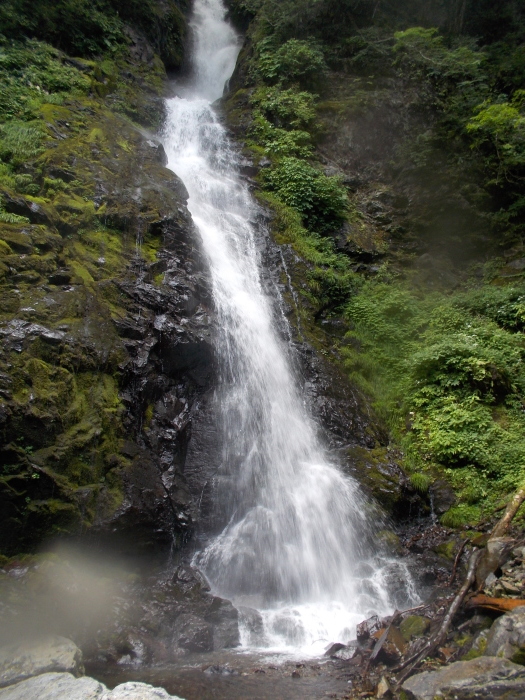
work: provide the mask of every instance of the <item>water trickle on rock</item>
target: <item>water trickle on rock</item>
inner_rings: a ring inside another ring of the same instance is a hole
[[[274,308],[262,289],[256,239],[257,206],[239,175],[236,154],[210,103],[222,95],[224,85],[234,70],[240,40],[225,20],[225,9],[221,0],[196,0],[192,24],[194,35],[194,77],[177,98],[169,99],[165,143],[170,168],[180,176],[189,191],[188,205],[201,236],[210,269],[219,330],[217,346],[222,376],[217,396],[218,418],[222,426],[223,452],[214,490],[222,529],[194,559],[218,594],[231,599],[243,612],[243,644],[318,653],[329,641],[346,641],[354,635],[356,623],[373,613],[388,614],[403,596],[408,603],[413,596],[408,572],[401,563],[375,557],[367,546],[366,506],[357,486],[330,461],[318,441],[316,428],[304,407],[291,367],[289,350],[275,331]],[[389,579],[397,581],[399,597],[393,601]]]

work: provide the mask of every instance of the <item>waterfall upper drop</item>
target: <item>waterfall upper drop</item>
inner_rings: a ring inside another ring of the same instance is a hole
[[[379,566],[366,550],[365,504],[357,486],[330,461],[318,441],[316,428],[303,404],[292,370],[290,351],[275,331],[274,310],[261,285],[255,225],[258,209],[238,174],[237,157],[210,103],[222,95],[224,84],[232,74],[239,49],[238,38],[225,20],[225,10],[221,0],[196,0],[192,24],[194,35],[194,78],[179,97],[169,100],[165,142],[170,168],[180,176],[189,191],[189,208],[200,234],[209,265],[218,322],[217,350],[222,378],[217,393],[217,412],[222,434],[223,454],[214,486],[220,532],[195,559],[217,593],[263,612],[264,636],[254,640],[246,627],[244,642],[280,646],[307,647],[320,638],[332,641],[351,638],[355,624],[374,611],[385,615],[392,608],[387,591],[388,565]]]

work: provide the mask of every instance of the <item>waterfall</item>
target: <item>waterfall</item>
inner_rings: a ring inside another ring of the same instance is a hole
[[[170,167],[184,181],[189,193],[188,207],[201,236],[210,271],[219,329],[217,342],[221,379],[217,395],[217,411],[222,433],[223,453],[213,492],[220,512],[220,530],[194,559],[216,593],[230,599],[238,606],[259,610],[259,625],[253,625],[253,612],[245,612],[244,644],[287,649],[319,650],[328,642],[352,638],[356,624],[372,613],[388,614],[394,606],[389,594],[389,577],[401,578],[407,603],[411,599],[409,575],[400,563],[375,557],[367,548],[366,504],[353,480],[344,475],[328,457],[317,439],[317,429],[306,409],[292,369],[290,350],[275,331],[275,310],[263,290],[257,250],[257,206],[239,175],[237,156],[210,103],[222,96],[224,85],[234,70],[240,40],[226,21],[222,0],[196,0],[192,22],[194,36],[193,79],[169,103],[164,139]]]

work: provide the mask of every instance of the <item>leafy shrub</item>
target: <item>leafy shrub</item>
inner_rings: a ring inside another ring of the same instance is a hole
[[[311,126],[316,117],[315,106],[316,96],[306,91],[299,92],[292,89],[281,90],[276,87],[265,87],[257,90],[251,98],[251,102],[258,112],[278,127],[296,129],[306,129]]]
[[[90,90],[91,79],[77,68],[65,63],[63,55],[57,50],[46,44],[33,40],[17,42],[0,43],[0,121],[12,119],[34,119],[37,105],[47,102],[56,102],[55,97],[64,93],[85,94]]]
[[[0,6],[0,33],[13,38],[33,37],[43,39],[74,55],[90,55],[113,49],[123,42],[122,23],[116,14],[103,2],[88,2],[88,0],[58,0],[54,3],[47,0],[5,0]]]
[[[300,213],[307,228],[322,233],[329,233],[341,225],[344,220],[348,207],[348,201],[346,191],[337,177],[328,177],[306,162],[297,158],[288,157],[283,159],[276,167],[265,174],[265,184],[270,190],[274,191],[282,202],[294,208]]]
[[[519,183],[525,172],[525,114],[523,110],[523,97],[525,91],[518,90],[513,101],[490,104],[485,103],[478,108],[477,112],[466,125],[466,129],[472,138],[473,147],[482,149],[486,157],[485,162],[492,176],[487,184],[507,188],[510,180]]]
[[[7,161],[14,165],[20,164],[37,155],[41,152],[44,135],[40,125],[34,125],[30,123],[22,122],[14,120],[0,126],[0,159]]]
[[[291,39],[275,50],[273,39],[267,39],[260,42],[259,48],[260,52],[258,63],[258,70],[263,79],[271,83],[283,83],[288,84],[296,82],[306,86],[310,85],[315,82],[315,78],[319,78],[325,70],[326,66],[323,54],[320,48],[310,41]]]
[[[309,133],[305,131],[295,130],[287,130],[276,127],[261,115],[255,117],[250,131],[250,135],[255,141],[257,145],[261,145],[267,154],[273,156],[294,156],[302,158],[307,158],[312,154],[311,137]]]
[[[182,40],[185,30],[185,21],[180,8],[186,9],[189,4],[186,0],[167,0],[161,3],[151,0],[4,0],[0,5],[0,33],[11,38],[21,39],[25,37],[41,39],[74,56],[90,56],[113,52],[126,44],[125,23],[130,24],[144,33],[169,68],[177,68],[182,60]]]
[[[525,287],[499,288],[486,285],[476,289],[456,293],[446,300],[440,294],[428,295],[422,298],[399,282],[383,283],[370,280],[346,304],[346,314],[352,328],[342,349],[348,371],[374,399],[378,413],[384,416],[405,449],[408,467],[416,481],[435,466],[444,471],[462,500],[458,510],[451,510],[443,522],[454,527],[478,520],[484,508],[490,510],[501,496],[515,489],[525,479],[525,421],[522,398],[525,388],[525,346],[519,332]]]
[[[478,77],[479,68],[482,62],[483,56],[479,51],[474,50],[472,46],[464,43],[451,48],[446,47],[443,38],[435,28],[412,27],[404,31],[396,32],[394,36],[395,40],[394,51],[397,55],[397,63],[411,72],[416,72],[437,81],[449,80],[453,81],[471,79]]]

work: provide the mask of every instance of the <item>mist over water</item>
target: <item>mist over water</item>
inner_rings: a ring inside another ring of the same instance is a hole
[[[189,192],[189,208],[201,236],[210,269],[219,330],[217,341],[221,378],[217,396],[217,419],[222,430],[223,454],[214,486],[218,533],[193,562],[203,571],[216,593],[232,600],[236,605],[259,610],[264,624],[254,624],[254,614],[244,609],[243,645],[317,652],[330,641],[346,641],[354,636],[355,625],[372,613],[387,614],[395,607],[416,599],[408,572],[402,563],[373,554],[366,504],[357,485],[332,463],[318,441],[316,428],[303,403],[291,367],[289,350],[275,331],[274,308],[262,289],[256,242],[257,206],[239,175],[237,156],[211,105],[223,92],[224,85],[233,72],[240,45],[238,37],[225,20],[225,10],[221,0],[196,0],[192,24],[194,36],[193,78],[169,104],[164,138],[170,168],[182,178]],[[395,598],[391,594],[394,580],[398,589]]]

